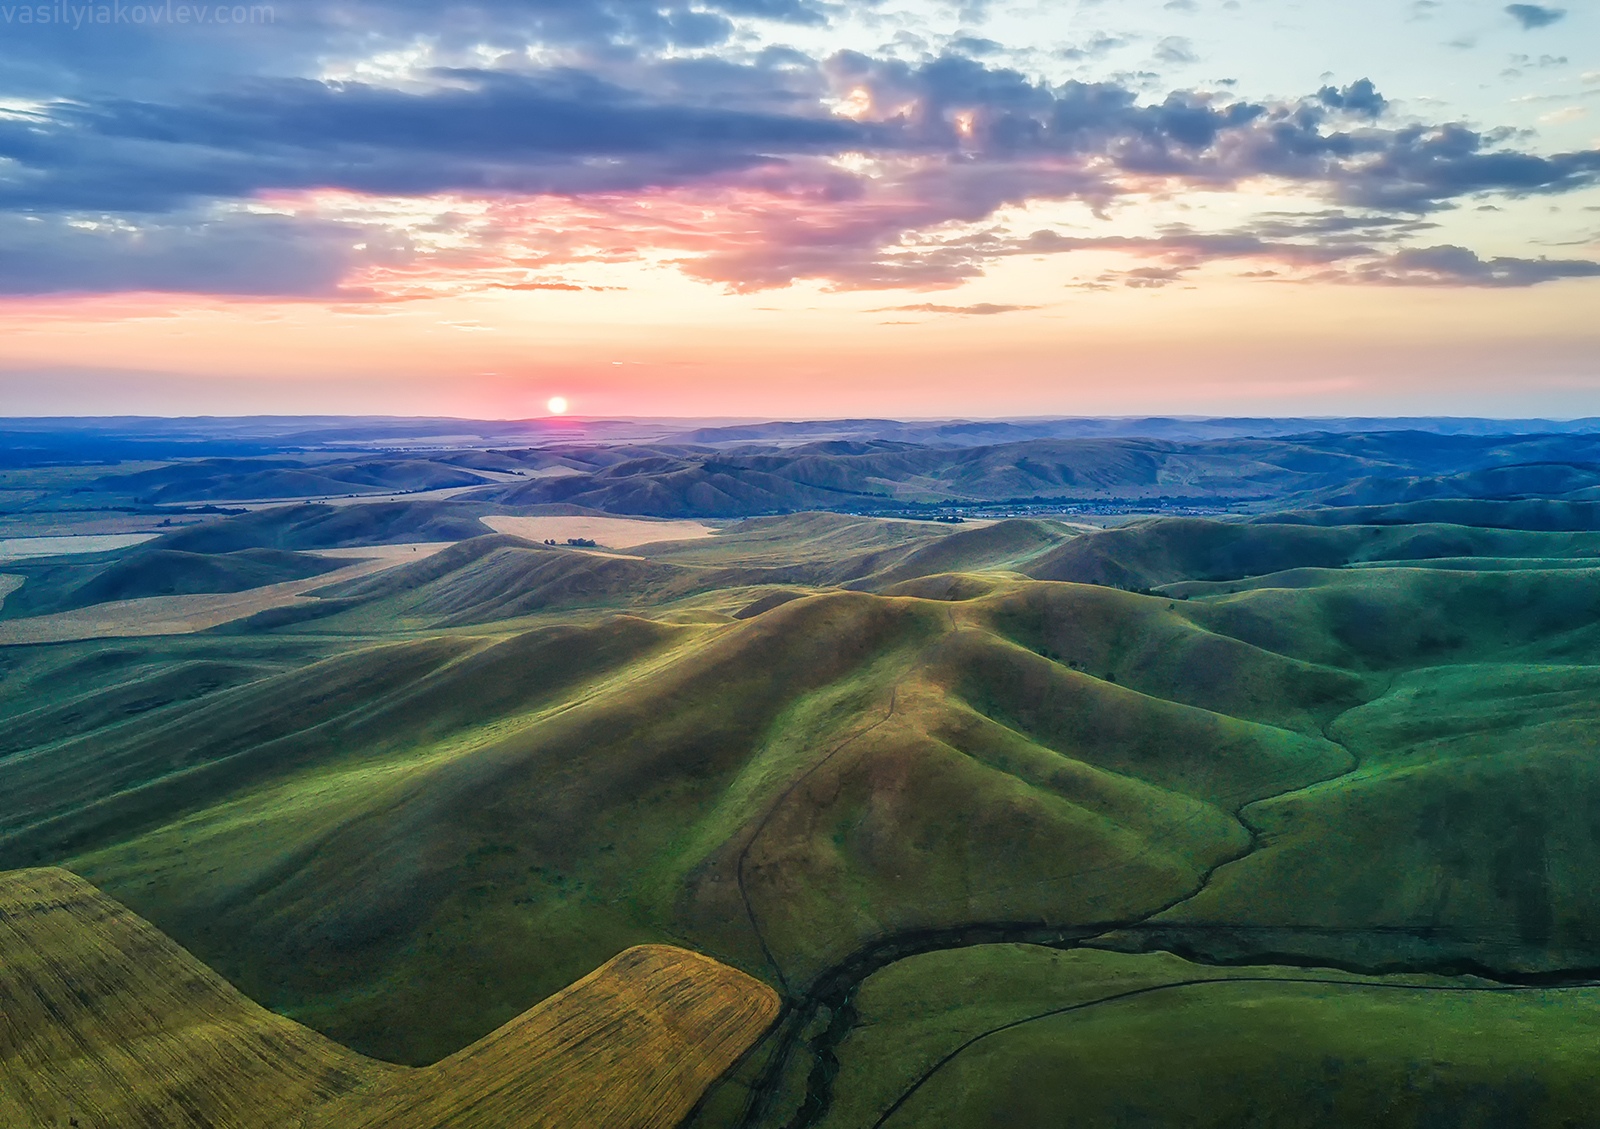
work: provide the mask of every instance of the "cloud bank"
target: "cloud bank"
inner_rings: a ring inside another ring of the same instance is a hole
[[[726,0],[704,4],[495,0],[443,7],[403,0],[286,11],[257,37],[212,34],[209,59],[132,79],[114,66],[94,88],[52,36],[13,72],[13,86],[57,91],[0,103],[0,294],[159,291],[373,301],[478,287],[542,288],[540,272],[592,262],[665,261],[693,278],[745,292],[811,280],[833,289],[955,287],[1010,255],[1114,251],[1150,260],[1102,282],[1158,288],[1211,263],[1241,263],[1255,276],[1381,285],[1528,286],[1596,273],[1585,259],[1483,257],[1461,246],[1417,244],[1438,215],[1479,200],[1569,194],[1600,181],[1600,149],[1537,153],[1515,132],[1400,116],[1368,79],[1326,86],[1294,99],[1256,99],[1188,86],[1150,97],[1142,80],[1050,83],[985,60],[994,45],[971,36],[917,61],[843,50],[815,58],[789,48],[731,48],[751,22],[806,27],[831,18],[823,0]],[[1313,210],[1214,233],[1174,228],[1139,237],[1006,229],[999,217],[1035,202],[1075,202],[1104,217],[1141,200],[1242,190],[1279,192],[1306,200]],[[434,28],[432,48],[384,75],[307,78],[270,72],[302,65],[314,45],[369,40],[400,44]],[[119,42],[126,56],[150,62],[175,49],[152,34]],[[1529,30],[1560,20],[1563,10],[1518,3],[1505,11]],[[1173,66],[1194,61],[1188,41],[1166,37],[1156,53]],[[428,65],[448,45],[476,50],[477,65]],[[232,82],[218,82],[215,67],[246,70]]]

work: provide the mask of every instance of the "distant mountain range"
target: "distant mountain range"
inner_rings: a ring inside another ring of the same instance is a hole
[[[733,450],[657,446],[607,449],[599,453],[561,448],[521,453],[540,468],[538,478],[467,492],[462,498],[515,506],[569,504],[606,512],[666,516],[730,517],[811,509],[870,512],[1029,506],[1258,509],[1297,505],[1372,505],[1449,498],[1600,500],[1600,435],[1475,436],[1398,431],[1196,441],[1133,438],[1042,439],[975,447],[919,445],[886,441],[827,441],[782,448],[748,446]]]
[[[928,421],[852,420],[777,422],[700,428],[684,433],[679,439],[703,444],[796,442],[830,439],[889,440],[921,444],[975,446],[1049,438],[1159,438],[1184,441],[1235,438],[1270,438],[1323,433],[1418,431],[1443,435],[1504,435],[1589,433],[1600,431],[1600,417],[1563,421],[1540,419],[1511,420],[1455,417],[1339,417],[1223,418],[1175,416],[1171,417],[1082,417]]]
[[[1080,417],[913,421],[870,419],[739,421],[696,419],[567,419],[484,420],[364,416],[128,417],[0,417],[0,466],[58,465],[134,459],[249,456],[305,451],[441,450],[506,446],[664,443],[719,448],[753,445],[784,446],[835,440],[969,447],[1047,439],[1088,438],[1150,438],[1184,442],[1226,439],[1403,431],[1465,436],[1600,433],[1600,416],[1571,420],[1452,417]]]
[[[498,421],[261,418],[219,420],[73,420],[0,422],[0,454],[11,468],[34,467],[29,480],[0,489],[0,514],[63,510],[171,513],[178,507],[239,507],[305,500],[450,502],[466,518],[552,506],[651,517],[733,518],[810,511],[932,517],[943,511],[990,517],[1061,512],[1255,513],[1292,508],[1377,506],[1455,499],[1600,503],[1600,421],[1396,420],[1080,420],[919,423],[862,420],[682,427],[683,421]]]

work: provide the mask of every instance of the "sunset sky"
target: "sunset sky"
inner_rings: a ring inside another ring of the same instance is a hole
[[[1280,3],[1275,0],[1110,0],[1050,3],[788,0],[382,0],[230,6],[0,2],[0,414],[368,413],[527,417],[562,395],[576,415],[724,416],[1196,414],[1600,414],[1600,8],[1442,0]]]

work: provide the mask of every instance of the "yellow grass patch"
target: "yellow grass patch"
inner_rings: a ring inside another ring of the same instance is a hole
[[[70,535],[4,538],[0,540],[0,562],[59,555],[98,553],[132,546],[154,539],[157,533],[127,533],[129,534]]]
[[[581,516],[521,516],[495,515],[482,518],[483,523],[496,531],[538,541],[552,539],[564,544],[569,537],[593,540],[600,546],[616,549],[657,542],[687,540],[711,536],[717,530],[698,521],[684,520],[659,521],[642,519]]]
[[[661,945],[636,946],[464,1050],[428,1068],[406,1068],[370,1060],[255,1004],[152,926],[67,871],[51,868],[0,873],[0,1125],[13,1129],[77,1124],[84,1129],[271,1129],[306,1125],[319,1129],[523,1129],[612,1125],[669,1129],[680,1122],[707,1088],[771,1025],[780,1006],[774,991],[758,981],[696,953]]]
[[[51,868],[0,874],[0,1124],[10,1129],[77,1124],[84,1129],[250,1129],[283,1124],[299,1112],[390,1076],[400,1069],[361,1056],[252,1002],[155,928],[69,872]]]

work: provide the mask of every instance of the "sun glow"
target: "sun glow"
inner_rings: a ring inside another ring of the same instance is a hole
[[[564,414],[568,411],[569,405],[567,398],[560,396],[553,396],[547,402],[546,406],[550,414],[559,416]]]

